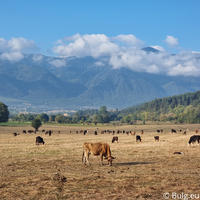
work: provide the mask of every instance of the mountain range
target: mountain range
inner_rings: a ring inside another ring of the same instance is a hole
[[[153,100],[153,99],[176,95],[200,90],[200,80],[198,77],[182,76],[171,76],[154,74],[142,72],[136,72],[124,67],[115,70],[109,63],[108,57],[98,58],[89,57],[79,58],[73,57],[63,58],[53,57],[36,54],[24,54],[24,58],[17,62],[13,62],[0,59],[0,101],[11,107],[22,106],[26,106],[45,107],[49,109],[61,108],[70,109],[98,108],[104,105],[108,108],[119,108],[120,109]],[[142,49],[147,52],[159,53],[159,51],[151,47]]]

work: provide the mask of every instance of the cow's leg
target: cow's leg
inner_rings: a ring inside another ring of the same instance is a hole
[[[85,152],[85,158],[88,164],[89,165],[90,165],[89,160],[89,152]]]
[[[100,155],[100,166],[104,165],[103,164],[103,155]]]

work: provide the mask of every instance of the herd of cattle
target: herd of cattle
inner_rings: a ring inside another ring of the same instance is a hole
[[[85,142],[83,145],[83,153],[82,160],[86,165],[86,160],[89,165],[90,165],[89,160],[89,155],[92,154],[96,156],[100,155],[100,163],[102,166],[103,158],[108,160],[108,165],[112,166],[112,160],[116,158],[114,157],[112,157],[111,154],[110,147],[107,143],[103,143],[97,142],[98,143]],[[118,134],[122,133],[125,134],[130,135],[128,134],[134,135],[137,133],[134,131],[122,131],[118,130],[116,131],[104,130],[99,133],[103,134],[106,133],[110,134],[112,133],[114,135],[115,133]],[[200,139],[200,135],[194,135],[190,137],[188,144],[188,146],[197,142],[198,146],[199,145]],[[43,144],[45,143],[42,137],[38,136],[36,138],[36,145]],[[136,135],[136,142],[141,142],[142,140],[140,136],[144,134],[144,130],[141,130],[140,133],[141,135]],[[171,128],[171,133],[174,133],[183,132],[184,136],[189,130],[188,129],[185,131],[179,130],[179,131],[172,129]],[[47,134],[50,136],[52,135],[53,131],[51,130],[45,131],[43,128],[42,133],[44,132],[46,136]],[[79,131],[75,131],[76,134],[81,133],[85,134],[88,133],[88,130],[81,130]],[[118,144],[118,136],[114,136],[113,136],[111,142],[113,143],[116,141]],[[23,130],[23,133],[35,133],[36,135],[36,131],[31,130],[25,131],[27,130]],[[154,136],[155,141],[159,141],[159,136],[157,135],[158,136]],[[155,131],[158,133],[163,133],[163,131],[162,129]],[[20,133],[13,133],[14,136],[20,135]],[[97,131],[94,131],[94,134],[98,136]],[[196,132],[194,133],[198,133],[198,129],[194,131]],[[69,131],[70,135],[72,132],[73,131]],[[60,133],[60,131],[56,132],[59,133]]]

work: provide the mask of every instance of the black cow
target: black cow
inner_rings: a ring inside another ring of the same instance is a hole
[[[85,130],[84,130],[84,135],[89,131]]]
[[[43,132],[45,132],[44,128],[42,131]]]
[[[28,130],[28,134],[29,133],[35,132],[32,130]]]
[[[177,133],[176,130],[172,129],[171,128],[171,133]]]
[[[38,144],[43,143],[43,146],[45,142],[44,142],[42,137],[38,136],[36,138],[36,145],[40,145]]]
[[[97,135],[97,131],[95,131],[95,135]]]
[[[188,141],[188,146],[192,143],[193,143],[197,142],[199,146],[200,136],[200,135],[193,135],[192,137],[191,135],[189,142]]]
[[[155,141],[159,141],[159,136],[154,136]]]
[[[141,137],[138,135],[136,135],[136,142],[139,141],[141,142]]]
[[[114,136],[112,140],[112,143],[116,141],[118,142],[118,137],[116,136]]]
[[[23,130],[23,133],[27,133],[26,130]]]

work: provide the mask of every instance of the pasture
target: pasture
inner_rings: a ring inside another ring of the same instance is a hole
[[[149,125],[99,126],[61,126],[43,125],[36,134],[32,133],[23,134],[22,131],[32,129],[30,126],[0,126],[0,200],[24,200],[28,199],[35,200],[76,199],[154,199],[164,199],[163,194],[169,193],[165,195],[171,199],[175,199],[173,195],[178,195],[176,199],[185,195],[197,195],[192,199],[197,199],[200,192],[200,146],[187,146],[190,136],[195,135],[195,130],[200,128],[200,125],[194,124],[191,125],[187,124],[180,125],[166,124]],[[90,162],[91,166],[84,166],[82,162],[83,142],[105,142],[110,145],[112,156],[116,157],[112,166],[108,166],[106,159],[103,166],[99,166],[99,156],[95,157],[90,154]],[[135,131],[136,135],[140,135],[142,140],[141,142],[136,142],[136,136],[119,133],[114,135],[119,137],[119,142],[111,142],[113,135],[108,133],[101,134],[101,130],[116,130]],[[37,135],[43,137],[45,145],[35,145],[35,139]],[[59,173],[62,176],[66,177],[67,182],[62,182],[61,179],[55,180],[55,173]],[[42,129],[54,131],[51,136],[42,133]],[[79,133],[75,133],[81,130],[88,130],[87,134]],[[170,133],[171,127],[179,132],[177,133]],[[163,133],[156,133],[157,129],[163,129]],[[159,141],[154,141],[154,136],[159,136]],[[185,136],[180,130],[184,131],[189,129]],[[174,154],[174,152],[184,152],[184,154]],[[13,132],[21,133],[14,137]],[[140,134],[140,130],[144,130],[144,134]],[[94,131],[98,131],[98,135],[94,135]]]

